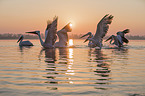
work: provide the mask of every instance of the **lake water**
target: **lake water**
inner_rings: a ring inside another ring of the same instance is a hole
[[[29,48],[27,47],[20,48],[16,42],[18,40],[0,40],[0,96],[145,96],[145,40],[130,40],[129,44],[125,48],[120,50],[111,48],[110,49],[104,48],[102,50],[98,50],[93,48],[91,49],[87,47],[87,43],[83,43],[83,40],[74,40],[74,44],[77,48],[58,48],[54,49],[42,50],[42,49],[38,40],[30,40],[35,46]]]

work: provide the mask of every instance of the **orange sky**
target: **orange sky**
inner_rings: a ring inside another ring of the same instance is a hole
[[[72,33],[77,34],[84,34],[89,31],[92,31],[94,34],[96,30],[96,26],[100,19],[106,14],[112,14],[114,17],[113,21],[110,27],[107,35],[111,35],[117,33],[115,32],[123,30],[127,28],[131,29],[129,34],[134,35],[144,35],[145,29],[145,1],[143,0],[0,0],[0,33],[20,33],[22,34],[26,31],[37,30],[41,30],[39,31],[44,32],[46,27],[46,22],[48,19],[52,20],[54,16],[58,16],[58,30],[65,26],[68,22],[72,22],[73,24],[73,28]]]

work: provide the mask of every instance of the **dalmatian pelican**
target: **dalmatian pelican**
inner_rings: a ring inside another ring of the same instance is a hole
[[[110,40],[110,44],[113,45],[117,45],[115,46],[122,47],[123,45],[123,43],[120,35],[114,36],[116,35],[112,35],[104,42],[108,42],[106,41]],[[114,41],[113,43],[111,42]]]
[[[72,27],[71,29],[72,25],[71,22],[67,24],[67,25],[57,32],[57,33],[59,40],[59,41],[55,43],[55,47],[68,47],[68,34],[67,33],[72,31]]]
[[[125,29],[125,30],[117,32],[117,34],[116,32],[117,36],[113,35],[108,38],[105,42],[108,42],[106,41],[110,40],[110,44],[114,45],[114,44],[119,47],[122,47],[124,42],[127,43],[129,42],[125,37],[124,35],[127,33],[129,33],[129,29]],[[113,43],[111,42],[114,41]]]
[[[58,17],[55,17],[53,21],[54,22],[49,22],[47,25],[47,27],[45,31],[45,41],[42,40],[40,33],[40,31],[39,31],[25,32],[28,33],[37,34],[39,38],[41,45],[45,48],[54,48],[54,46],[56,39],[57,23]]]
[[[109,28],[109,23],[110,25],[114,16],[107,14],[100,20],[100,21],[97,25],[97,27],[95,35],[92,37],[91,36],[89,32],[88,36],[89,34],[88,40],[91,41],[91,46],[89,46],[94,48],[95,47],[99,47],[101,50],[102,46],[102,40],[103,38],[106,34]],[[81,37],[87,36],[87,34],[86,34],[83,36]]]
[[[24,37],[25,36],[21,35],[17,42],[18,43],[19,41],[19,46],[33,46],[33,44],[29,41],[23,41]]]

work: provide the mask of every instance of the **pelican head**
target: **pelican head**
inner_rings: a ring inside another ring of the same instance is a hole
[[[126,34],[127,33],[129,33],[129,29],[126,29],[122,32]]]
[[[27,33],[38,34],[36,35],[40,34],[40,31],[34,31],[30,32],[24,32]]]
[[[17,43],[24,38],[22,34],[21,36],[18,40]]]
[[[81,37],[79,38],[82,38],[89,35],[89,36],[84,42],[84,43],[88,41],[90,37],[91,39],[93,36],[94,35],[90,32],[88,32],[88,33],[84,35]]]

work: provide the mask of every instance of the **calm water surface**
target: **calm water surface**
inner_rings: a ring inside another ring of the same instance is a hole
[[[61,48],[42,50],[38,40],[30,40],[36,46],[30,47],[26,47],[20,48],[16,42],[18,40],[0,40],[0,96],[75,96],[73,95],[80,96],[145,96],[145,40],[130,40],[129,44],[126,46],[127,48],[121,50],[115,49],[110,49],[104,48],[100,51],[101,50],[92,49],[88,48],[86,43],[83,43],[83,40],[74,40],[74,44],[78,48]]]

